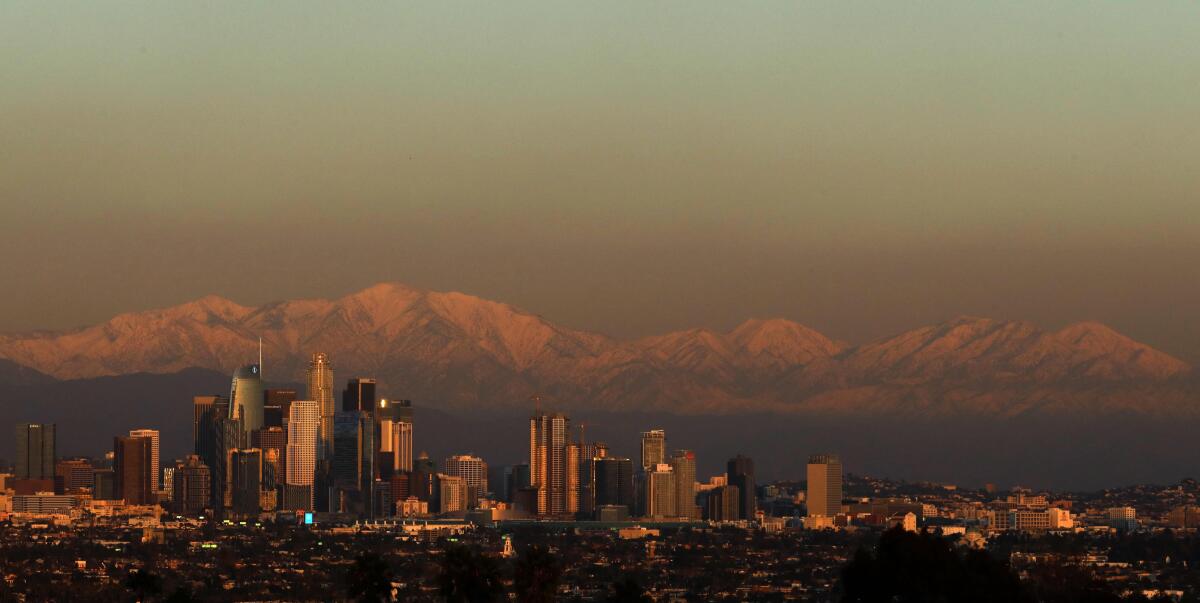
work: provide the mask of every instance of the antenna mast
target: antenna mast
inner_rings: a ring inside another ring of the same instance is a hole
[[[259,376],[261,380],[263,373],[263,353],[262,340],[261,335],[258,339],[258,356]]]

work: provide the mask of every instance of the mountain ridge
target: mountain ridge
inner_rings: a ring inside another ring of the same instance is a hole
[[[339,378],[363,375],[379,377],[389,393],[433,401],[450,408],[503,408],[521,406],[535,393],[566,407],[699,413],[755,411],[784,412],[880,412],[1012,414],[1043,410],[1197,413],[1191,366],[1099,323],[1085,321],[1046,331],[1031,323],[964,316],[857,345],[841,344],[802,324],[782,318],[749,319],[726,332],[697,328],[627,340],[559,325],[508,304],[461,293],[422,290],[399,283],[381,283],[336,299],[284,300],[251,307],[214,295],[166,308],[120,314],[101,324],[66,331],[0,335],[0,358],[61,380],[145,372],[168,374],[195,366],[228,373],[256,358],[258,337],[262,337],[267,378],[301,382],[311,352],[328,353]]]

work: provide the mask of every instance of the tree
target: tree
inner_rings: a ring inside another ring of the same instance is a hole
[[[562,574],[562,570],[557,560],[546,547],[534,545],[525,550],[515,564],[514,573],[514,587],[519,601],[530,603],[549,603],[556,599],[557,587]]]
[[[908,532],[896,527],[884,533],[873,552],[860,549],[842,572],[842,602],[849,603],[944,601],[1011,602],[1030,602],[1034,600],[1023,589],[1019,579],[1006,564],[993,558],[986,551],[972,551],[963,555],[954,550],[946,540],[933,534]]]
[[[494,559],[483,554],[479,549],[461,545],[454,545],[447,548],[443,556],[441,572],[438,579],[442,596],[450,603],[488,603],[499,600],[503,591],[498,565]]]
[[[388,564],[378,553],[368,552],[357,556],[347,573],[346,577],[349,596],[365,603],[374,603],[382,601],[390,601],[392,597],[392,575]]]
[[[126,587],[133,592],[137,601],[145,601],[151,596],[160,594],[162,590],[162,579],[157,575],[144,568],[140,569],[135,569],[130,572],[125,582]]]
[[[613,590],[607,600],[610,603],[652,603],[653,600],[646,594],[642,586],[632,574],[625,574],[623,578],[619,579],[613,583]]]

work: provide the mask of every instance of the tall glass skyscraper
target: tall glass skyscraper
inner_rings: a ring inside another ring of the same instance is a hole
[[[643,471],[648,472],[652,470],[658,465],[666,462],[665,453],[666,447],[664,430],[657,429],[648,431],[642,433],[642,455],[641,459]]]
[[[129,437],[141,437],[151,439],[151,459],[150,468],[152,479],[152,489],[156,491],[162,489],[161,481],[160,460],[160,434],[158,430],[148,429],[138,429],[129,431]]]
[[[560,413],[551,414],[539,413],[530,418],[530,486],[537,489],[536,511],[538,515],[562,515],[578,512],[578,491],[568,493],[570,487],[578,488],[578,449],[574,451],[575,463],[570,463],[569,418]]]
[[[16,426],[15,432],[17,463],[15,470],[15,478],[22,479],[54,480],[55,472],[56,450],[56,426],[52,424],[39,424],[23,423]]]
[[[317,401],[297,401],[291,403],[289,410],[289,423],[287,433],[286,474],[285,483],[289,489],[304,492],[303,498],[308,499],[300,502],[299,508],[312,509],[313,490],[320,425],[320,410]]]
[[[263,385],[260,373],[260,365],[252,364],[240,368],[234,373],[231,386],[230,401],[230,417],[241,420],[243,430],[246,435],[244,441],[248,441],[250,432],[262,428],[263,424],[263,406],[264,402]]]
[[[738,487],[740,496],[739,507],[739,519],[754,520],[757,510],[757,505],[754,464],[753,459],[738,454],[735,458],[729,460],[727,464],[727,484]]]
[[[316,402],[318,406],[320,415],[320,425],[318,454],[321,459],[332,459],[334,442],[334,420],[336,409],[333,388],[333,372],[326,353],[313,353],[307,375],[307,387],[308,399]]]

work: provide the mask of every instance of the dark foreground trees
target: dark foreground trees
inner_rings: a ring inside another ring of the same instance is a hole
[[[447,548],[443,555],[441,572],[438,578],[439,589],[443,598],[450,603],[486,603],[499,600],[504,592],[499,567],[495,559],[484,554],[479,548],[462,545],[454,545]]]
[[[944,539],[933,534],[908,532],[895,527],[883,534],[874,551],[860,550],[842,572],[842,601],[846,603],[957,601],[1008,603],[1031,602],[1035,600],[1024,590],[1019,579],[1006,563],[995,559],[985,551],[958,552]]]

